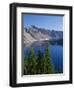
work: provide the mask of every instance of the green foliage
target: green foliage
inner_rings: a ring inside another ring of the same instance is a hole
[[[50,48],[46,47],[44,58],[44,67],[43,65],[44,71],[43,69],[44,73],[45,74],[50,74],[54,72],[53,67],[51,60],[49,49]]]
[[[30,63],[31,61],[31,66],[30,70],[31,68],[31,73],[34,74],[36,74],[36,66],[37,62],[36,64],[36,58],[35,53],[33,47],[31,50]]]
[[[31,47],[30,54],[26,57],[24,59],[24,74],[27,75],[41,74],[50,74],[54,73],[53,65],[51,61],[50,52],[48,48],[48,45],[45,50],[45,54],[43,56],[43,54],[39,49],[38,54],[36,57],[33,47],[32,49]]]
[[[37,69],[36,67],[37,71],[37,74],[41,74],[43,71],[43,55],[39,49],[38,53],[37,62]]]
[[[25,57],[24,62],[24,74],[25,74],[29,73],[27,72],[28,70],[27,69],[28,63],[28,59],[29,58]]]
[[[36,58],[35,53],[33,48],[31,48],[31,50],[30,54],[28,58],[28,60],[29,58],[27,67],[28,73],[29,74],[36,74],[36,66],[37,62],[36,64]]]

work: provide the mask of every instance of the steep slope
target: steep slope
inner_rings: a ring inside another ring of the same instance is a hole
[[[50,39],[48,34],[44,34],[37,29],[33,28],[32,26],[29,30],[29,34],[34,38],[37,40],[49,40]]]
[[[27,28],[25,26],[24,31],[24,43],[28,43],[36,41],[49,40],[54,40],[63,39],[63,32],[62,31],[48,30],[43,28],[39,28],[33,25],[31,27]]]
[[[30,43],[36,40],[28,33],[24,30],[24,43]]]

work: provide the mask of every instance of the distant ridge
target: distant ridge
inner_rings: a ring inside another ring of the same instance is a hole
[[[48,29],[36,27],[35,25],[31,25],[31,26],[27,28],[26,26],[24,29],[24,43],[30,43],[35,41],[39,41],[50,40],[59,40],[63,39],[63,31],[62,31],[48,30]]]

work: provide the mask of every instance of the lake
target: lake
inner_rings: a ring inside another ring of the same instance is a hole
[[[55,40],[51,41],[37,41],[32,43],[26,44],[24,46],[24,56],[28,55],[30,53],[30,49],[33,48],[34,48],[35,53],[37,56],[37,54],[39,50],[40,50],[44,55],[46,46],[48,46],[50,53],[51,59],[54,67],[55,73],[63,73],[63,40]]]

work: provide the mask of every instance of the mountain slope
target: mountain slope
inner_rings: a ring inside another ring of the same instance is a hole
[[[43,28],[39,28],[33,25],[29,28],[24,28],[24,43],[28,43],[36,41],[49,40],[54,40],[63,39],[63,32],[62,31],[48,30],[47,30]]]

